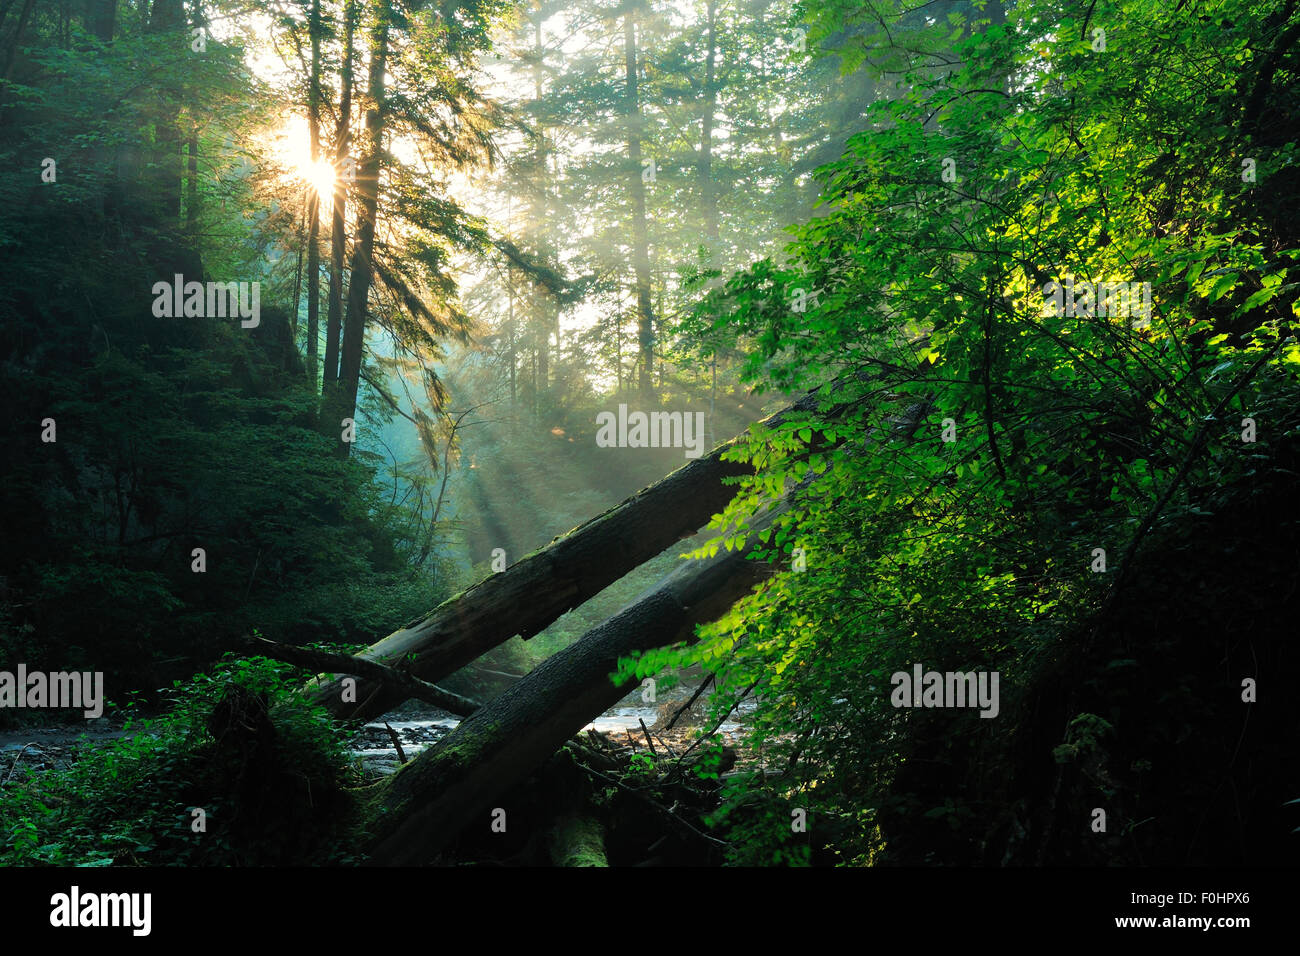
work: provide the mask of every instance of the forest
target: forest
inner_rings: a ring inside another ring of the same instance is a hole
[[[1300,611],[1300,199],[1298,2],[1264,0],[0,0],[0,867],[309,867],[1291,867],[1300,857],[1300,660],[1289,645]]]

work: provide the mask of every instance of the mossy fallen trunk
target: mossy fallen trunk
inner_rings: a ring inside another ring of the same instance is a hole
[[[686,561],[639,600],[585,634],[579,641],[549,658],[514,685],[474,713],[444,739],[375,787],[371,797],[370,835],[365,852],[373,865],[410,865],[428,862],[469,824],[487,827],[509,820],[509,808],[495,803],[512,787],[522,782],[571,737],[627,694],[629,687],[611,681],[620,657],[694,638],[695,625],[716,619],[767,573],[766,565],[748,558],[760,545],[756,536],[788,508],[790,497],[805,492],[818,475],[812,471],[781,500],[747,522],[749,544],[743,549],[720,551],[708,559]],[[910,439],[928,411],[925,403],[914,403],[878,437]]]
[[[605,867],[609,865],[605,853],[603,828],[599,820],[591,816],[567,815],[557,821],[548,836],[548,846],[552,863],[558,867]]]
[[[593,629],[573,645],[547,659],[524,678],[462,722],[451,734],[375,787],[368,857],[374,865],[416,865],[427,862],[467,825],[492,826],[494,809],[504,810],[507,827],[510,809],[494,803],[514,785],[523,781],[584,726],[627,694],[629,687],[615,685],[610,678],[621,656],[693,638],[695,625],[718,617],[765,573],[765,565],[746,559],[744,551],[721,552],[709,559],[686,562],[641,599]]]

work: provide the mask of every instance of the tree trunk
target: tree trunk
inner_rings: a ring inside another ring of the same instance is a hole
[[[181,208],[182,174],[181,136],[175,115],[157,115],[156,120],[156,133],[157,149],[155,155],[156,170],[154,187],[161,203],[161,212],[174,224],[179,225]],[[190,39],[179,35],[186,28],[182,0],[154,0],[150,13],[148,32],[157,33],[178,32],[177,41]]]
[[[638,96],[637,50],[633,12],[630,4],[624,15],[627,137],[629,161],[629,185],[633,202],[632,251],[638,312],[639,372],[639,388],[644,399],[651,394],[654,354],[654,336],[650,270],[647,233],[645,187],[643,176],[641,114]]]
[[[525,228],[532,232],[530,248],[538,261],[549,264],[554,256],[543,225],[552,221],[550,182],[547,173],[548,154],[546,130],[539,115],[532,159],[533,188],[530,192],[530,202],[526,214]],[[551,333],[558,328],[558,311],[551,291],[535,279],[530,287],[531,320],[538,363],[538,388],[544,393],[551,383]],[[534,101],[542,103],[544,94],[544,61],[543,24],[548,12],[542,3],[537,3],[532,11],[533,43],[531,68]]]
[[[507,266],[506,288],[508,303],[508,313],[506,325],[507,343],[507,355],[509,366],[510,403],[512,415],[517,406],[517,352],[513,273],[511,267]]]
[[[353,77],[353,60],[356,0],[348,0],[344,8],[343,62],[340,81],[341,87],[339,115],[336,133],[335,162],[336,175],[332,205],[331,240],[331,265],[329,278],[327,323],[322,388],[326,408],[331,407],[334,387],[338,379],[339,357],[343,308],[343,273],[347,238],[345,217],[349,177],[345,167],[350,153],[350,123]]]
[[[379,0],[374,7],[376,21],[372,27],[365,137],[366,155],[359,171],[359,199],[357,237],[353,252],[341,351],[337,401],[334,414],[324,424],[326,428],[341,429],[343,420],[355,416],[364,346],[369,295],[373,278],[373,256],[377,224],[380,171],[386,107],[385,80],[391,13],[386,0]],[[351,444],[339,438],[338,450],[341,457],[348,457]]]
[[[12,79],[12,73],[22,38],[33,4],[33,0],[25,0],[14,33],[10,40],[4,55],[3,77],[7,81]]]
[[[115,25],[117,0],[93,0],[89,27],[94,36],[102,42],[107,43],[112,41]]]
[[[716,255],[719,235],[717,194],[712,175],[712,141],[717,103],[716,74],[716,0],[708,0],[706,9],[707,23],[706,43],[707,47],[703,96],[704,100],[704,110],[702,120],[700,156],[697,171],[697,177],[701,198],[702,214],[705,238],[711,255]]]
[[[307,262],[307,282],[308,310],[306,351],[309,382],[314,391],[317,383],[319,325],[319,297],[320,275],[319,248],[320,220],[320,198],[313,184],[309,206],[309,224]],[[308,97],[308,115],[311,163],[316,164],[320,157],[320,0],[312,0],[309,23],[311,58]]]
[[[533,308],[532,320],[534,329],[533,336],[537,370],[535,381],[535,386],[539,393],[548,389],[550,378],[550,367],[549,322],[544,295],[534,281],[531,287],[530,297]]]
[[[593,815],[567,814],[558,820],[548,835],[548,849],[553,864],[558,867],[608,867],[608,863],[605,852],[603,826]]]
[[[191,128],[186,141],[187,169],[186,203],[185,214],[187,231],[192,238],[197,236],[199,203],[198,169],[199,136],[198,123],[191,113],[190,121]]]
[[[578,606],[633,569],[699,529],[735,495],[723,479],[751,473],[748,465],[721,460],[731,442],[688,464],[597,517],[440,605],[427,618],[413,623],[369,647],[360,656],[404,670],[432,684],[514,636],[533,637],[569,609]],[[338,717],[369,720],[402,702],[401,695],[374,681],[358,680],[355,702],[343,702],[342,684],[335,678],[322,685],[307,688],[307,694]],[[774,426],[792,412],[816,408],[816,399],[807,395],[792,406],[764,422]]]
[[[494,802],[529,775],[584,726],[627,694],[629,687],[616,685],[609,679],[623,656],[693,638],[695,625],[713,620],[744,595],[765,572],[765,565],[746,559],[748,549],[722,552],[700,561],[685,561],[642,599],[593,629],[568,648],[552,656],[397,773],[378,784],[373,791],[374,824],[368,848],[371,865],[416,865],[427,862],[473,820],[488,827]]]

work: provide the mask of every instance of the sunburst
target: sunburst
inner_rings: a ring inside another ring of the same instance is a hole
[[[322,157],[313,161],[311,155],[309,130],[305,118],[293,116],[275,132],[274,149],[277,158],[293,179],[307,186],[319,197],[323,207],[330,204],[336,180],[336,172],[332,163]]]

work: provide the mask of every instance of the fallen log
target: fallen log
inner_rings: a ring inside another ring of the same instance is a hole
[[[686,561],[638,601],[591,630],[574,644],[550,657],[517,683],[477,711],[450,734],[375,787],[371,798],[374,814],[367,855],[370,865],[416,865],[427,862],[476,817],[486,827],[494,801],[528,776],[595,717],[626,695],[629,687],[615,685],[610,678],[622,656],[694,638],[695,625],[717,618],[766,574],[766,565],[745,558],[756,545],[752,535],[747,549],[721,552],[708,559]],[[756,531],[775,516],[775,509],[764,521],[751,524]]]
[[[558,867],[608,867],[605,850],[603,827],[595,817],[588,815],[567,814],[559,820],[548,834],[548,850],[552,863]]]
[[[693,535],[730,502],[735,490],[723,480],[751,473],[748,464],[721,460],[723,453],[737,442],[735,438],[681,468],[502,571],[447,600],[426,617],[407,625],[360,653],[360,659],[397,667],[426,682],[436,682],[512,637],[530,638],[567,612],[679,540]],[[400,704],[407,696],[395,685],[367,678],[357,681],[354,699],[346,699],[338,675],[305,689],[306,694],[338,717],[369,720]],[[793,413],[816,410],[818,398],[808,395],[762,422],[774,426]],[[350,674],[347,668],[331,668]]]
[[[479,702],[462,696],[421,680],[407,673],[365,658],[282,644],[260,637],[249,637],[244,640],[250,652],[314,670],[334,669],[343,674],[363,675],[383,686],[392,688],[393,693],[402,695],[403,699],[412,698],[423,700],[459,716],[466,717],[480,706]]]

